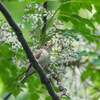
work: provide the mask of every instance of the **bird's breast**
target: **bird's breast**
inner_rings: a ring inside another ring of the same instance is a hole
[[[38,60],[41,66],[43,67],[50,62],[50,53],[45,50],[42,50],[41,56],[40,56]]]

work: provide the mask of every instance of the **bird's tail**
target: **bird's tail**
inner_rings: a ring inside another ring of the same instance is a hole
[[[36,73],[36,71],[35,71],[29,75],[26,74],[21,81],[22,84],[24,84],[28,77],[32,75],[34,73]]]
[[[27,76],[26,74],[21,81],[22,84],[24,84],[28,77]]]

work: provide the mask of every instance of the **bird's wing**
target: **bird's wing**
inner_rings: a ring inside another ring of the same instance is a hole
[[[35,58],[38,59],[39,59],[40,56],[42,52],[42,50],[38,51],[35,55]]]
[[[42,50],[38,51],[35,55],[35,58],[38,59],[39,59],[40,56],[42,52]],[[26,71],[27,74],[32,65],[32,63],[30,63]]]

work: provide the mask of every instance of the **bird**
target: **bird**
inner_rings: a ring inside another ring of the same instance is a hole
[[[41,67],[45,67],[46,65],[50,63],[51,51],[51,49],[53,45],[50,43],[45,43],[42,47],[42,48],[38,50],[39,51],[35,54],[35,58],[37,61],[41,66]],[[33,67],[34,65],[31,64],[33,63],[30,63],[25,73],[25,76],[22,78],[21,83],[24,84],[29,76],[30,76],[34,73],[36,72]]]

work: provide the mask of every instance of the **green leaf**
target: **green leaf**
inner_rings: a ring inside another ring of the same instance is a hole
[[[42,45],[51,39],[53,35],[51,35],[41,34],[40,37],[40,41],[41,45]]]
[[[55,0],[37,0],[37,3],[45,2],[45,1],[55,1]],[[56,1],[57,1],[57,0]]]
[[[79,59],[84,56],[94,56],[92,57],[98,56],[98,54],[94,52],[89,52],[83,51],[79,53],[78,57]]]
[[[93,59],[93,63],[96,65],[100,65],[100,59]]]
[[[48,96],[44,99],[47,100],[51,100],[51,98],[52,97]]]
[[[81,77],[82,77],[81,80],[84,81],[88,78],[93,74],[93,70],[92,69],[88,69],[87,67],[86,71],[82,72]]]
[[[92,20],[93,22],[97,21],[100,25],[100,19],[99,21],[100,17],[100,13],[98,12],[97,12],[93,15]]]
[[[14,0],[13,2],[9,2],[7,1],[3,2],[5,6],[9,11],[13,17],[16,22],[22,22],[22,16],[24,15],[24,11],[26,4],[23,2],[20,3]]]
[[[20,92],[23,91],[21,88],[17,88],[12,91],[12,92],[15,97],[17,97]]]
[[[30,95],[30,99],[33,100],[34,97],[34,100],[38,100],[39,98],[39,97],[38,93],[32,93],[31,91]]]
[[[30,9],[30,10],[24,12],[24,14],[34,14],[35,12],[35,10],[34,9]]]
[[[71,31],[74,33],[83,35],[86,39],[87,38],[88,41],[91,42],[96,42],[98,45],[99,43],[100,36],[99,35],[91,34],[91,33],[90,29],[83,27],[81,27],[81,23],[79,27],[78,25],[78,28],[77,28],[73,30],[74,29],[68,30]]]
[[[83,2],[85,1],[81,2],[81,7],[85,9],[88,9],[91,13],[92,11],[92,7],[91,3],[87,1],[88,2]]]
[[[79,21],[84,22],[82,23],[86,24],[91,27],[95,29],[95,27],[91,21],[89,19],[83,18],[75,14],[71,14],[70,16]]]
[[[91,0],[91,3],[95,5],[96,6],[100,6],[100,0]]]
[[[74,35],[73,34],[68,32],[65,32],[62,34],[67,35],[72,37],[77,41],[79,41],[79,38]]]
[[[82,52],[80,52],[78,56],[79,59],[84,56],[88,55],[88,52],[84,51]]]
[[[65,37],[67,35],[72,37],[73,38],[77,41],[79,41],[79,38],[73,34],[71,33],[75,33],[74,29],[72,32],[72,30],[64,29],[56,29],[56,33],[57,32],[61,31]]]

